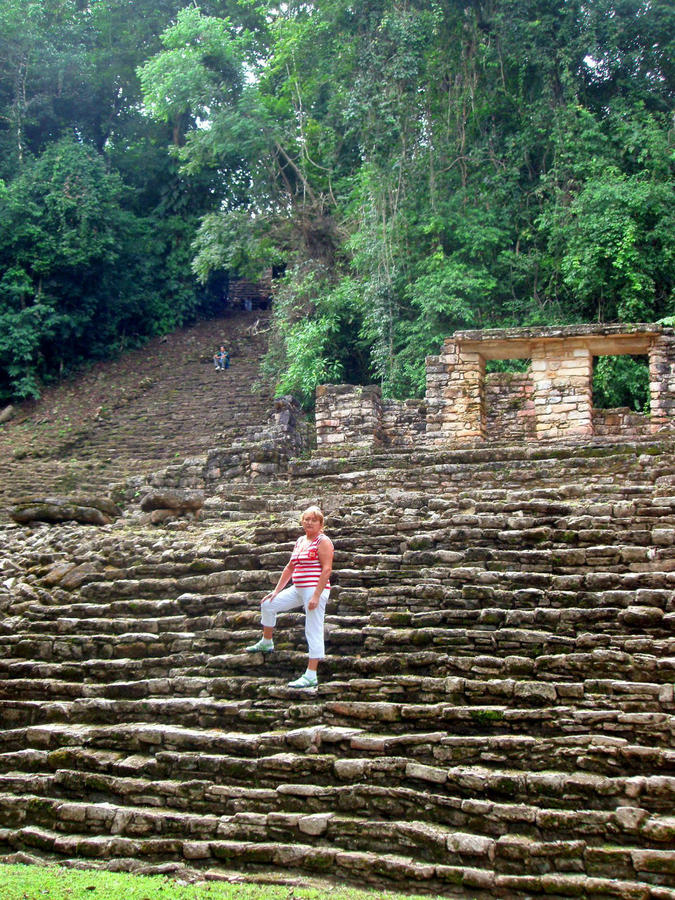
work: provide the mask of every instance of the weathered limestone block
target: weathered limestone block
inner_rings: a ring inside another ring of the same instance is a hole
[[[72,568],[63,574],[58,583],[60,588],[67,591],[75,590],[79,588],[93,576],[98,573],[98,567],[93,563],[86,562]]]
[[[338,778],[349,781],[356,781],[364,777],[366,769],[366,765],[365,761],[357,759],[340,759],[335,761],[334,766],[335,773]]]
[[[620,806],[615,811],[613,817],[620,829],[628,833],[638,833],[647,819],[649,814],[642,808],[627,806]]]
[[[495,840],[493,839],[470,833],[455,832],[447,837],[447,848],[449,852],[462,856],[484,856],[491,862],[495,859]]]
[[[447,770],[418,763],[407,763],[405,773],[407,777],[413,778],[437,784],[444,784],[447,780]]]
[[[662,529],[654,528],[651,534],[653,544],[657,546],[672,546],[675,542],[675,529],[670,528]]]
[[[671,850],[633,850],[631,853],[633,864],[637,872],[660,873],[666,875],[675,875],[675,853]]]
[[[59,562],[52,566],[46,575],[42,579],[43,583],[48,586],[53,586],[57,584],[70,572],[76,568],[76,564],[69,561],[65,561],[63,562]]]
[[[177,514],[198,511],[204,504],[204,495],[203,491],[180,490],[150,490],[142,499],[140,504],[142,511],[163,510],[173,510]]]
[[[150,513],[149,520],[152,524],[158,525],[169,519],[185,516],[198,517],[204,502],[204,492],[200,490],[159,488],[161,489],[152,489],[142,497],[140,505],[143,512]]]
[[[318,836],[325,833],[328,829],[329,823],[333,817],[333,813],[319,813],[300,817],[298,823],[298,827],[301,833],[313,836]]]
[[[647,838],[668,847],[675,846],[675,816],[665,817],[662,818],[648,819],[643,826],[643,832]]]
[[[529,703],[542,704],[555,704],[557,701],[557,694],[555,686],[549,683],[543,682],[518,682],[515,684],[514,695],[517,699],[523,700]]]
[[[211,854],[208,842],[194,841],[187,841],[182,844],[182,849],[184,857],[189,860],[205,859],[210,858]]]
[[[663,619],[664,615],[663,610],[658,607],[644,606],[631,606],[626,609],[621,611],[618,616],[620,622],[628,627],[645,629],[652,628],[659,625]]]
[[[36,521],[51,523],[74,521],[82,524],[107,525],[122,514],[119,508],[109,497],[77,494],[70,496],[35,497],[22,498],[8,511],[14,521],[20,524],[26,524]]]

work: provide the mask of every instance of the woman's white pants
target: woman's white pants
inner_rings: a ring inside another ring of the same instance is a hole
[[[305,611],[305,634],[309,650],[309,659],[323,658],[325,654],[324,645],[324,622],[325,610],[329,594],[329,589],[324,589],[320,596],[318,605],[314,610],[309,610],[307,605],[314,592],[314,587],[298,587],[291,585],[276,595],[275,599],[261,603],[261,614],[263,626],[272,627],[276,625],[277,613],[303,607]]]

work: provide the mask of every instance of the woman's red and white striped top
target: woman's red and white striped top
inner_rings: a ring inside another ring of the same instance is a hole
[[[320,541],[326,537],[321,532],[315,539],[308,544],[305,543],[306,539],[302,536],[297,540],[290,560],[296,563],[292,573],[292,580],[294,585],[299,588],[308,587],[315,587],[318,583],[322,570],[321,563],[318,557],[318,548]],[[331,587],[328,582],[326,588]]]

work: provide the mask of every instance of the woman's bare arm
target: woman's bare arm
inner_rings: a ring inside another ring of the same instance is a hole
[[[318,558],[321,565],[321,574],[318,581],[311,598],[308,603],[308,609],[311,610],[317,608],[321,594],[326,587],[332,571],[332,567],[334,552],[334,548],[332,542],[327,537],[320,541],[318,547]]]

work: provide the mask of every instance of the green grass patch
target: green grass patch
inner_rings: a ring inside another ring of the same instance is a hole
[[[0,865],[0,897],[4,900],[114,900],[324,900],[329,891],[331,900],[417,900],[414,896],[382,891],[366,891],[343,887],[305,888],[250,884],[232,884],[221,882],[202,882],[191,884],[164,876],[143,876],[94,870],[81,870],[54,866]]]

